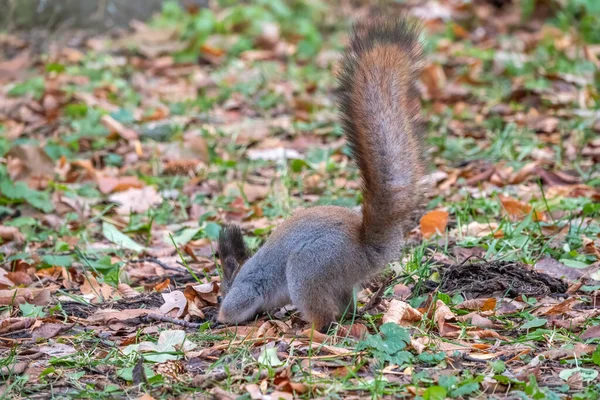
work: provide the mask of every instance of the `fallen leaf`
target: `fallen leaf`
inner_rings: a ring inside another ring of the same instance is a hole
[[[474,311],[487,311],[494,310],[496,306],[496,298],[482,298],[478,299],[467,300],[455,306],[456,309],[460,309]]]
[[[180,309],[176,315],[177,318],[180,318],[184,313],[187,306],[187,299],[182,291],[175,291],[170,293],[162,293],[163,298],[165,302],[160,308],[160,312],[164,314],[168,313],[175,308]]]
[[[109,115],[105,115],[101,117],[101,123],[111,132],[116,133],[124,139],[128,141],[137,140],[140,135],[134,130],[125,126],[120,122],[115,119]]]
[[[48,339],[56,336],[63,331],[71,328],[74,324],[50,323],[42,323],[41,326],[33,330],[32,335],[32,340],[36,341],[41,338]]]
[[[596,326],[591,326],[584,331],[580,336],[579,338],[583,340],[593,339],[600,338],[600,325],[594,325]]]
[[[383,316],[382,323],[386,323],[391,322],[404,326],[410,325],[412,323],[421,321],[423,317],[422,313],[412,307],[406,302],[393,299],[391,301],[388,309]]]
[[[529,205],[509,197],[501,196],[499,197],[503,207],[509,216],[515,219],[522,219],[532,211],[532,206]],[[533,221],[545,221],[546,218],[544,214],[534,209],[533,216]]]
[[[163,199],[153,186],[148,186],[141,188],[131,188],[111,195],[108,200],[119,204],[116,210],[118,214],[124,215],[128,215],[132,213],[145,213],[152,208],[162,203]]]
[[[448,223],[449,215],[446,211],[435,210],[429,212],[422,217],[420,222],[421,232],[424,238],[429,238],[436,234],[443,234],[445,231]]]
[[[10,241],[14,241],[18,243],[22,243],[25,239],[24,235],[20,233],[19,229],[17,227],[9,226],[0,226],[0,239],[6,242]]]
[[[99,189],[101,193],[106,194],[123,191],[127,190],[131,188],[141,188],[145,186],[137,177],[133,176],[116,177],[106,176],[100,174],[96,174],[96,179]]]
[[[440,300],[436,300],[436,309],[434,315],[434,320],[438,328],[438,332],[444,337],[455,337],[461,332],[461,328],[453,324],[449,323],[449,321],[455,321],[456,317],[454,314],[446,304]]]
[[[53,177],[54,173],[54,161],[48,156],[43,147],[37,145],[23,144],[12,147],[6,155],[7,161],[7,168],[10,176],[13,181],[21,181],[33,179],[49,179]]]
[[[120,283],[117,287],[118,292],[125,298],[131,298],[139,296],[140,294],[128,285],[124,283]]]
[[[86,297],[94,303],[103,302],[109,300],[112,296],[112,294],[114,289],[105,283],[100,284],[93,275],[86,274],[84,277],[84,282],[79,288],[82,294],[87,296]]]

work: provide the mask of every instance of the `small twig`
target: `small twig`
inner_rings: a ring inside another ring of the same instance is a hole
[[[480,363],[486,363],[489,361],[487,360],[483,360],[475,358],[471,356],[466,353],[463,353],[462,358],[463,360],[468,361]]]
[[[187,272],[184,268],[174,267],[175,266],[170,266],[166,264],[154,257],[144,257],[146,258],[141,258],[127,261],[133,263],[150,262],[154,263],[167,270],[171,270],[179,272]]]
[[[190,322],[183,320],[156,314],[147,314],[146,317],[152,320],[163,322],[167,322],[171,323],[187,328],[193,329],[197,329],[203,325],[203,323],[196,323]]]

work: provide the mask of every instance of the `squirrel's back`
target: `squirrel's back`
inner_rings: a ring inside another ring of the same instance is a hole
[[[363,242],[386,258],[395,257],[401,248],[401,239],[408,220],[420,203],[418,186],[425,170],[422,159],[422,134],[419,129],[420,103],[417,84],[422,63],[422,49],[419,39],[420,30],[417,24],[405,18],[375,17],[355,25],[352,35],[350,46],[343,59],[339,80],[341,88],[340,103],[341,117],[348,143],[362,175],[363,195],[363,217],[361,234]]]

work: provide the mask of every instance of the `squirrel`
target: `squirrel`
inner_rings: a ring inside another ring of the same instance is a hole
[[[417,84],[422,64],[422,47],[419,41],[420,29],[419,24],[404,17],[394,18],[378,16],[354,24],[349,47],[342,58],[339,78],[339,106],[342,125],[353,158],[358,166],[362,181],[362,209],[360,213],[344,207],[334,206],[315,206],[298,211],[276,228],[263,246],[252,256],[245,245],[241,229],[233,224],[224,224],[218,240],[219,254],[223,272],[221,288],[222,300],[217,320],[225,324],[236,324],[248,321],[257,315],[292,303],[315,329],[324,330],[354,304],[354,289],[402,255],[404,233],[413,213],[422,204],[419,183],[425,174],[420,113],[420,99]]]

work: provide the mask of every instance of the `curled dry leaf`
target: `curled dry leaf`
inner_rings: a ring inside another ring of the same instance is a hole
[[[270,320],[264,322],[259,328],[254,336],[256,338],[270,338],[277,337],[290,331],[291,329],[290,324],[283,321],[277,320]]]
[[[117,288],[118,292],[125,298],[131,298],[136,297],[140,294],[128,285],[123,283],[122,283],[117,286]]]
[[[475,315],[480,315],[478,316],[486,317],[494,315],[494,311],[474,311],[464,315],[457,316],[457,321],[464,322],[470,322]]]
[[[436,234],[443,234],[445,230],[448,223],[449,216],[448,212],[439,210],[436,210],[429,212],[422,217],[420,222],[421,232],[424,238],[429,238]]]
[[[522,219],[529,214],[532,210],[532,206],[512,198],[504,196],[499,197],[503,207],[508,215],[512,218],[517,220]],[[541,212],[534,209],[532,217],[533,221],[546,221],[546,216]]]
[[[163,298],[165,302],[159,309],[161,313],[166,314],[170,312],[174,309],[180,309],[176,315],[177,318],[180,318],[185,312],[187,305],[187,301],[186,297],[182,291],[175,291],[170,293],[162,293]]]
[[[390,301],[389,307],[384,315],[382,321],[383,324],[390,322],[396,323],[402,326],[410,325],[412,323],[421,321],[423,317],[423,314],[409,305],[408,303],[394,299]]]
[[[7,168],[12,181],[35,179],[51,178],[54,172],[54,161],[48,156],[43,147],[36,145],[20,145],[12,147],[6,155],[7,161]]]
[[[438,328],[438,332],[444,337],[457,337],[462,328],[450,323],[448,321],[455,321],[456,317],[454,314],[446,304],[440,300],[436,300],[436,309],[434,315],[434,320]]]
[[[561,315],[566,313],[572,309],[575,304],[579,300],[575,297],[570,297],[572,298],[567,299],[559,304],[556,305],[547,310],[542,314],[539,315]]]
[[[162,292],[170,287],[170,278],[167,278],[167,279],[161,282],[160,282],[154,286],[154,290],[159,293]]]
[[[17,271],[13,272],[7,272],[6,277],[16,285],[23,285],[27,286],[33,283],[33,280],[31,276],[25,272],[21,271]]]
[[[476,313],[473,315],[471,319],[471,324],[478,327],[487,328],[497,328],[496,324],[494,324],[491,320]]]
[[[114,289],[110,286],[105,283],[100,284],[95,277],[87,273],[84,277],[84,282],[79,288],[81,292],[86,298],[90,299],[93,303],[97,303],[109,300],[112,296]]]
[[[496,306],[496,298],[482,298],[480,299],[476,299],[468,300],[464,301],[456,306],[455,309],[460,309],[474,311],[487,311],[494,310]]]
[[[219,291],[219,287],[218,283],[214,282],[208,282],[208,283],[196,285],[192,286],[193,289],[199,298],[200,298],[207,303],[212,304],[212,305],[217,304],[218,293]]]
[[[496,222],[482,223],[475,221],[469,222],[471,223],[461,225],[460,228],[453,229],[450,233],[451,236],[456,236],[460,232],[461,236],[484,237],[492,235],[496,238],[500,238],[504,236],[502,230],[498,229],[499,225]]]
[[[125,191],[131,188],[141,188],[145,185],[137,177],[133,176],[114,177],[97,174],[96,177],[98,188],[103,194],[107,194],[115,192]]]
[[[359,323],[355,323],[350,326],[345,325],[340,327],[337,333],[337,337],[344,338],[349,336],[361,341],[366,336],[368,332],[368,328],[363,324]]]
[[[116,210],[119,215],[128,215],[131,213],[145,213],[150,209],[162,203],[163,199],[153,186],[147,186],[142,188],[130,188],[121,192],[113,194],[109,197],[109,200],[119,204]]]
[[[600,251],[593,240],[585,236],[582,237],[584,251],[585,253],[590,254],[596,257],[596,259],[600,260]]]
[[[101,123],[111,132],[117,134],[124,139],[129,141],[138,139],[139,135],[134,129],[128,128],[118,121],[109,115],[104,115],[101,119]]]
[[[320,344],[334,341],[334,338],[331,337],[316,330],[312,329],[306,329],[300,334],[303,336],[310,339],[310,341],[316,343]]]
[[[403,284],[398,284],[393,287],[393,289],[394,297],[401,300],[404,300],[408,298],[412,292],[411,288]]]
[[[22,235],[17,227],[9,226],[0,226],[0,238],[4,242],[13,241],[18,243],[22,243],[25,239],[23,233]]]
[[[8,274],[5,270],[0,268],[0,289],[5,289],[10,287],[15,286],[15,283],[9,279],[10,278],[6,275]]]
[[[581,334],[580,339],[584,340],[600,338],[600,325],[594,325],[596,326],[591,326],[588,328]]]
[[[0,305],[10,305],[27,303],[32,301],[34,297],[34,291],[29,289],[22,288],[18,288],[13,290],[0,290]]]

